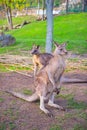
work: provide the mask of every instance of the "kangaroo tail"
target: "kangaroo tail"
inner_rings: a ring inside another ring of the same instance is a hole
[[[23,94],[9,90],[5,91],[7,92],[14,96],[18,98],[20,98],[26,101],[32,102],[38,100],[39,98],[39,97],[36,93],[36,92],[32,95],[31,96],[27,96]]]

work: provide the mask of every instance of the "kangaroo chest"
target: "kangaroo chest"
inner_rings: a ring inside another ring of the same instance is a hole
[[[41,64],[39,58],[39,56],[38,55],[34,55],[33,58],[33,63],[36,65],[40,65]]]
[[[61,77],[65,69],[65,61],[63,59],[59,58],[56,64],[54,64],[54,68],[53,73],[54,71],[53,76],[55,80],[56,83]]]
[[[51,67],[51,71],[55,72],[53,73],[58,73],[60,71],[61,72],[65,70],[65,62],[63,58],[59,57],[55,57],[54,61],[53,62]]]

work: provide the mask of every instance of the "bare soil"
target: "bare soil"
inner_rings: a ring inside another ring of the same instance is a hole
[[[49,110],[53,113],[54,117],[51,118],[47,116],[44,113],[43,114],[39,108],[39,101],[34,103],[30,103],[17,98],[12,96],[9,94],[3,91],[4,90],[11,89],[11,90],[23,92],[24,89],[27,89],[32,90],[33,88],[33,78],[30,78],[14,72],[9,72],[11,73],[0,73],[0,123],[5,125],[6,130],[10,130],[10,127],[14,127],[11,129],[18,130],[49,130],[54,126],[58,125],[62,125],[62,128],[65,130],[69,130],[74,127],[75,124],[82,124],[87,130],[87,124],[85,124],[87,120],[81,119],[77,117],[73,117],[73,114],[77,113],[77,110],[71,108],[67,108],[67,103],[68,103],[67,99],[61,98],[63,97],[56,98],[56,102],[61,105],[68,109],[66,110],[68,111],[61,111],[47,106],[47,103],[46,105]],[[81,101],[87,104],[87,84],[63,84],[63,86],[60,94],[62,95],[66,95],[73,94],[76,101]],[[67,76],[72,77],[86,78],[87,76],[87,74],[74,72],[72,73],[66,74]],[[62,124],[60,121],[60,119],[64,118],[66,114],[70,114],[72,115],[70,119],[66,118],[65,118]],[[84,112],[86,111],[87,114],[87,109],[85,109]]]
[[[39,101],[38,101],[34,103],[30,103],[26,101],[19,99],[5,92],[5,91],[9,89],[14,91],[18,91],[22,93],[25,91],[23,90],[32,90],[32,92],[34,88],[33,83],[34,79],[30,77],[14,72],[9,72],[7,73],[0,73],[0,130],[87,130],[87,108],[69,107],[68,102],[69,104],[69,99],[72,95],[73,97],[73,98],[78,104],[77,106],[82,103],[84,103],[87,107],[87,83],[77,84],[62,84],[62,88],[60,93],[59,96],[56,97],[55,102],[60,105],[64,107],[66,110],[67,111],[62,111],[48,106],[46,102],[46,107],[52,112],[54,116],[51,118],[44,114],[39,108]],[[74,70],[70,72],[66,72],[64,75],[69,78],[76,78],[83,79],[87,80],[87,70]],[[78,126],[78,127],[75,126],[79,125]],[[78,129],[73,129],[76,128]]]

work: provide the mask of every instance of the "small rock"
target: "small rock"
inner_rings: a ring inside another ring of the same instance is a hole
[[[2,47],[11,45],[15,43],[16,39],[12,36],[9,34],[5,34],[2,32],[0,32],[0,46]]]

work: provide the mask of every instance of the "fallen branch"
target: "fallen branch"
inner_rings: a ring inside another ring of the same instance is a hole
[[[61,81],[63,83],[87,83],[87,80],[75,79],[71,78],[73,79],[63,77]],[[31,78],[34,77],[28,74],[23,73],[18,71],[9,69],[7,67],[7,70],[15,72],[25,76],[27,76]]]
[[[34,77],[28,74],[23,73],[18,71],[15,71],[15,72],[25,76],[27,76],[31,78]]]
[[[13,70],[6,68],[8,70],[12,72],[15,72],[25,76],[27,76],[31,78],[34,77],[28,74],[23,73],[15,70]]]

